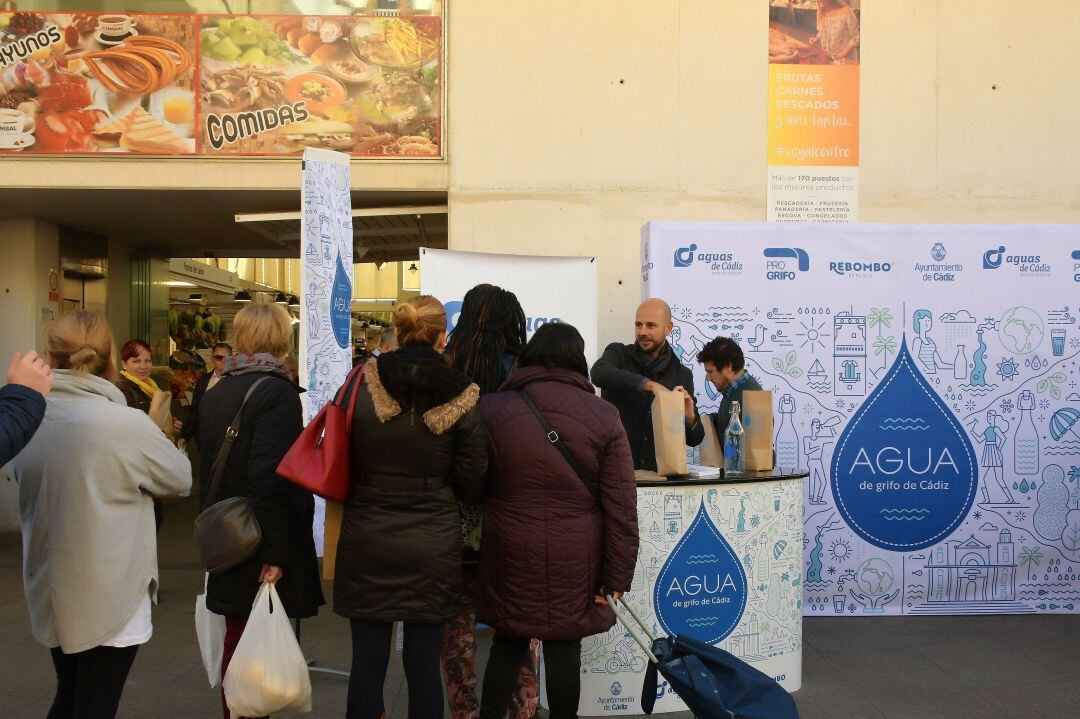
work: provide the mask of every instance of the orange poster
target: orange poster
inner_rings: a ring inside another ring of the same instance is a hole
[[[770,0],[769,28],[768,161],[768,220],[775,221],[855,222],[858,210],[860,11],[858,0]]]

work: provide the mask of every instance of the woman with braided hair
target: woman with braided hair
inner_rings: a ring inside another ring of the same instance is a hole
[[[524,311],[514,293],[490,284],[479,284],[466,293],[458,320],[445,350],[445,355],[452,367],[468,375],[479,387],[482,396],[497,391],[510,375],[526,342],[526,320]],[[459,613],[445,627],[442,648],[442,660],[453,719],[476,719],[479,712],[475,664],[476,642],[476,616],[475,603],[483,506],[478,504],[461,503],[463,531],[463,589],[459,604]],[[510,715],[511,719],[529,719],[535,715],[538,699],[538,688],[535,674],[540,644],[533,640],[527,660],[520,670],[517,689],[512,701]]]

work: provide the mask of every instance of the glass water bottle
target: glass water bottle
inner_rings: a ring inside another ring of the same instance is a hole
[[[724,445],[724,465],[725,473],[743,473],[745,469],[744,429],[741,420],[741,406],[739,401],[733,401],[731,405],[730,421],[725,432]]]

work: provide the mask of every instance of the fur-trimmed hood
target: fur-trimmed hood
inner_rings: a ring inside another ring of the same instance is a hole
[[[368,361],[364,369],[364,382],[372,398],[376,416],[383,423],[405,412],[420,416],[425,425],[434,435],[441,435],[453,427],[460,419],[477,405],[480,395],[478,386],[464,374],[450,367],[439,353],[427,348],[406,347],[397,351],[383,354]]]

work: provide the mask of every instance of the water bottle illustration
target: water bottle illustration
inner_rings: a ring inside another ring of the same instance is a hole
[[[743,473],[745,468],[744,430],[741,419],[741,406],[739,401],[733,401],[731,405],[730,421],[726,430],[724,442],[725,473]]]
[[[777,432],[775,444],[777,465],[781,467],[792,468],[799,466],[799,439],[794,424],[794,415],[797,408],[794,399],[790,394],[786,394],[781,397],[779,408],[781,419]]]
[[[957,348],[953,363],[953,375],[955,379],[962,380],[967,379],[969,371],[968,360],[964,345],[960,344]]]
[[[1021,415],[1019,425],[1014,435],[1014,469],[1017,474],[1024,475],[1033,475],[1038,473],[1040,464],[1039,449],[1039,435],[1032,416],[1035,405],[1035,397],[1033,391],[1025,390],[1020,393],[1017,405]]]

